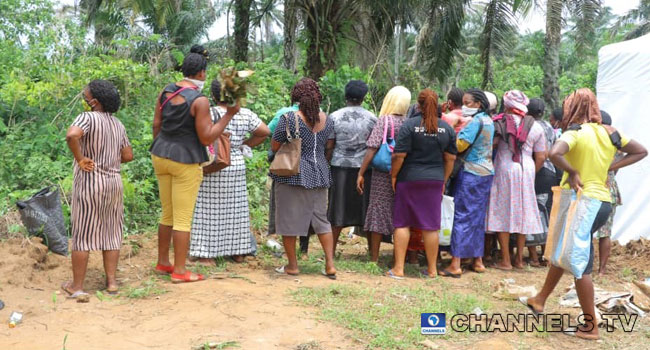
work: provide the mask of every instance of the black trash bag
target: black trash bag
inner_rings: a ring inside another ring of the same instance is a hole
[[[67,256],[68,252],[68,242],[59,191],[55,188],[47,187],[36,194],[28,200],[17,202],[21,219],[29,234],[42,237],[50,250],[55,253],[62,255]]]

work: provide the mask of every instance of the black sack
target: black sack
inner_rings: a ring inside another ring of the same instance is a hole
[[[62,255],[67,256],[68,252],[68,241],[59,193],[58,189],[52,189],[52,187],[47,187],[37,193],[29,199],[17,202],[22,222],[27,229],[30,235],[39,236],[43,238],[45,243],[52,252]]]

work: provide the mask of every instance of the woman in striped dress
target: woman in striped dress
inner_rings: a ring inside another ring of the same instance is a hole
[[[90,82],[83,92],[83,101],[85,112],[78,116],[68,130],[66,137],[67,145],[75,157],[71,208],[72,238],[72,259],[73,281],[65,283],[62,287],[73,298],[83,295],[83,286],[90,251],[101,250],[103,254],[107,292],[116,293],[118,289],[115,275],[122,241],[123,225],[123,190],[120,172],[121,164],[133,160],[133,153],[124,126],[112,114],[118,111],[120,104],[119,92],[113,84],[104,80],[95,80]]]

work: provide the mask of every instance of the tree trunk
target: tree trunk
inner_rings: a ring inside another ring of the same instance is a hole
[[[284,64],[285,68],[295,73],[297,64],[296,35],[296,31],[298,24],[298,12],[296,8],[295,0],[284,0],[284,49]]]
[[[560,60],[561,31],[562,27],[562,18],[563,0],[547,0],[546,28],[545,47],[545,52],[543,64],[544,75],[543,86],[543,96],[548,110],[552,110],[559,107],[559,89],[558,82],[559,78]]]
[[[395,27],[396,31],[394,45],[394,50],[395,48],[394,55],[394,79],[399,85],[399,66],[401,55],[402,35],[401,30],[402,32],[402,27],[398,21]]]
[[[237,62],[248,62],[248,50],[249,42],[248,38],[249,34],[250,18],[250,11],[252,0],[235,0],[235,10],[234,45],[234,52],[233,59]]]

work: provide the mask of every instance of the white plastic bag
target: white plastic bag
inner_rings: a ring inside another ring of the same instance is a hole
[[[444,195],[442,200],[441,209],[441,227],[439,233],[439,245],[444,246],[449,246],[451,241],[451,235],[453,226],[454,214],[454,197]]]

